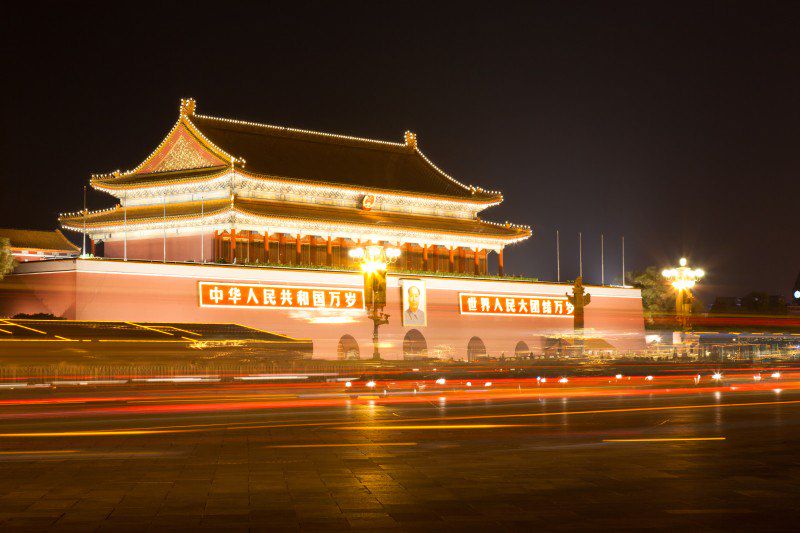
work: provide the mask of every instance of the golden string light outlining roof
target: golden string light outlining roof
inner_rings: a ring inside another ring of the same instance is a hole
[[[82,231],[84,222],[88,232],[119,232],[125,227],[130,231],[142,224],[162,224],[166,218],[167,224],[179,220],[200,220],[201,216],[209,220],[219,214],[246,215],[255,220],[281,221],[285,225],[299,224],[304,222],[333,224],[340,227],[359,228],[366,232],[377,233],[397,231],[444,234],[493,239],[510,243],[530,237],[531,229],[525,226],[493,223],[477,219],[466,219],[393,213],[327,206],[315,206],[249,199],[233,195],[229,198],[132,207],[125,210],[119,206],[85,213],[81,211],[61,215],[60,221],[67,230]]]

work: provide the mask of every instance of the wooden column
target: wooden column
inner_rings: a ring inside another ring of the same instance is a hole
[[[504,276],[504,265],[503,250],[501,249],[498,253],[498,275],[500,276]]]
[[[295,262],[296,266],[301,264],[302,254],[302,246],[301,235],[297,233],[296,240],[296,258]]]
[[[480,253],[478,249],[474,249],[474,272],[475,276],[480,274],[480,270],[479,261]]]
[[[90,246],[90,251],[91,255],[95,256],[96,246],[95,239],[89,238]]]
[[[428,245],[426,244],[424,245],[423,246],[423,271],[428,271]]]
[[[333,266],[332,243],[332,238],[330,235],[327,237],[326,250],[326,264],[329,268]]]
[[[449,250],[449,271],[450,273],[454,272],[454,266],[455,268],[454,261],[454,247],[450,245]]]
[[[286,234],[280,232],[278,242],[279,247],[278,252],[278,263],[283,265],[286,261],[285,244],[286,238]]]
[[[265,263],[268,263],[270,260],[270,249],[269,236],[269,232],[267,231],[268,232],[264,232],[264,245],[265,259]]]
[[[251,261],[254,250],[253,244],[254,240],[254,232],[249,230],[248,235],[247,248],[246,259],[247,261]]]
[[[458,270],[461,274],[466,272],[466,251],[464,247],[460,247],[459,250],[459,261]]]
[[[236,230],[231,228],[230,233],[230,239],[229,262],[234,264],[236,249]]]

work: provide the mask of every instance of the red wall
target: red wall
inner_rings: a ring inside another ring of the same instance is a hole
[[[198,300],[198,281],[238,282],[344,288],[360,288],[362,275],[353,273],[228,266],[146,263],[101,260],[41,261],[20,266],[17,273],[0,282],[0,316],[11,316],[19,312],[48,312],[71,319],[190,322],[234,322],[299,338],[311,338],[314,342],[314,357],[336,358],[339,339],[345,334],[356,337],[362,358],[370,357],[372,350],[372,324],[361,310],[348,317],[338,310],[327,315],[317,310],[200,308]],[[426,277],[428,326],[416,328],[424,335],[430,353],[464,360],[469,339],[474,336],[482,338],[489,355],[513,355],[517,341],[524,341],[534,353],[541,353],[545,336],[572,332],[572,318],[459,315],[458,292],[563,296],[569,289],[568,285],[522,282]],[[644,349],[642,307],[639,290],[603,287],[588,287],[593,301],[586,311],[586,329],[622,350]],[[397,278],[389,275],[386,312],[391,315],[389,324],[381,327],[382,355],[386,358],[403,358],[403,339],[409,329],[401,325],[401,296]]]

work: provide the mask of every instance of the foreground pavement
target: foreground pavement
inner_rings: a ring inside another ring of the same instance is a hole
[[[790,530],[800,506],[800,392],[791,388],[747,390],[737,387],[684,390],[605,390],[603,395],[557,390],[547,396],[525,388],[460,392],[449,389],[397,397],[369,394],[349,397],[329,388],[211,384],[141,388],[129,384],[108,389],[4,392],[0,400],[0,523],[4,530],[143,530],[147,529],[334,530],[355,528],[416,530],[617,529]]]

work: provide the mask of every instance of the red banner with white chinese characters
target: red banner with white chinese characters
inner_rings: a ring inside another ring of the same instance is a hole
[[[508,316],[542,316],[569,317],[573,316],[574,307],[566,298],[554,297],[529,296],[500,295],[465,293],[459,293],[459,308],[461,314]]]
[[[281,309],[364,309],[364,298],[363,289],[348,288],[342,289],[311,287],[230,283],[199,282],[200,307],[207,307]]]

